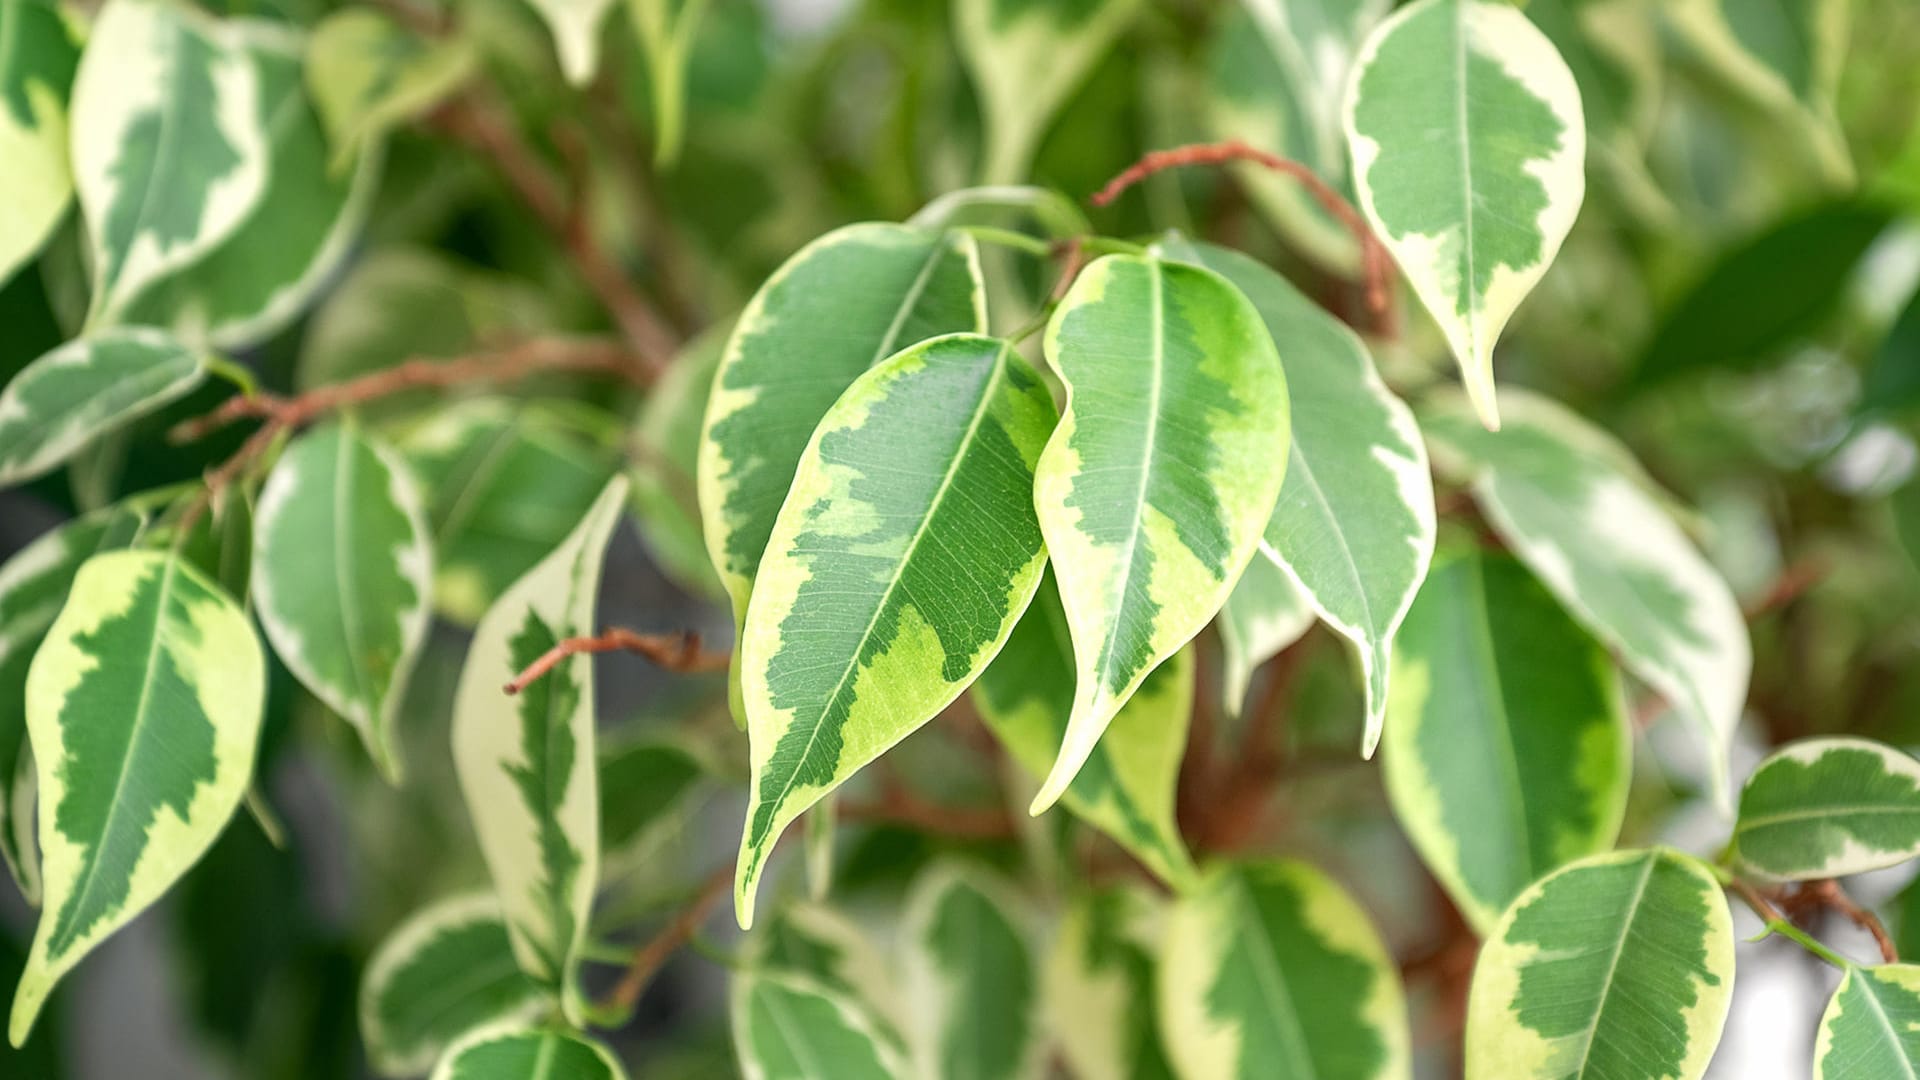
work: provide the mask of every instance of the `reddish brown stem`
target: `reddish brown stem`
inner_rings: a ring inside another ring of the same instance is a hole
[[[1899,960],[1896,946],[1881,920],[1871,911],[1858,905],[1843,889],[1836,880],[1827,879],[1808,883],[1802,888],[1801,893],[1812,897],[1820,906],[1838,913],[1872,936],[1886,964],[1896,964]]]
[[[627,651],[642,655],[664,669],[679,672],[701,672],[723,670],[729,665],[729,654],[703,650],[699,633],[690,631],[678,634],[642,634],[623,628],[614,627],[595,637],[575,637],[562,640],[505,685],[504,692],[514,696],[572,656],[617,651]]]
[[[1788,606],[1824,579],[1827,573],[1826,565],[1812,560],[1803,560],[1786,567],[1765,594],[1747,606],[1743,612],[1747,620],[1752,622]]]
[[[601,1008],[624,1015],[631,1012],[652,980],[678,950],[687,943],[711,915],[727,892],[733,876],[733,866],[725,865],[716,870],[704,881],[695,897],[659,932],[636,949],[628,966],[620,979],[601,1001]]]
[[[866,802],[840,801],[838,812],[842,820],[858,822],[880,822],[900,824],[947,836],[966,839],[1006,839],[1015,835],[1015,823],[1005,808],[966,808],[942,806],[922,800],[901,783],[885,783],[880,798]]]

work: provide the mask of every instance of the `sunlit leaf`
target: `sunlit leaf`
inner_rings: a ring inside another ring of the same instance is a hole
[[[1873,967],[1851,967],[1846,970],[1820,1022],[1814,1053],[1814,1080],[1865,1080],[1920,1075],[1920,966],[1899,964]]]
[[[1039,1021],[1039,980],[1021,904],[1005,882],[983,870],[963,869],[956,864],[938,864],[918,878],[906,902],[904,948],[918,1025],[912,1033],[913,1056],[921,1075],[1004,1080],[1037,1076],[1042,1066]]]
[[[1755,768],[1741,794],[1733,841],[1734,851],[1743,866],[1761,875],[1781,879],[1812,879],[1841,877],[1896,865],[1920,855],[1920,762],[1884,744],[1858,737],[1804,739],[1776,752]]]
[[[42,0],[10,0],[0,8],[0,101],[0,161],[6,161],[5,175],[0,180],[0,284],[37,253],[61,219],[74,188],[68,161],[68,100],[79,52],[58,7]]]
[[[102,436],[187,394],[206,377],[206,357],[157,330],[128,328],[105,331],[67,343],[26,365],[0,393],[0,488],[13,486],[52,470]]]

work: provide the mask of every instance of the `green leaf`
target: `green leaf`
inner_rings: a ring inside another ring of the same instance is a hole
[[[1265,557],[1252,559],[1215,621],[1223,649],[1221,705],[1234,717],[1243,713],[1252,676],[1258,668],[1300,639],[1314,623],[1317,613],[1299,585],[1273,559]]]
[[[0,284],[38,252],[61,220],[74,187],[68,161],[68,99],[79,55],[73,36],[56,5],[38,0],[11,0],[0,7],[0,161],[7,162],[4,180],[0,180]]]
[[[1603,169],[1629,207],[1637,207],[1658,219],[1672,210],[1646,169],[1645,154],[1659,116],[1664,60],[1661,50],[1659,6],[1651,0],[1529,0],[1525,15],[1546,35],[1566,63],[1580,89],[1589,150],[1589,167]]]
[[[1115,718],[1061,799],[1071,812],[1107,834],[1166,882],[1177,886],[1189,883],[1195,871],[1175,821],[1175,794],[1193,706],[1194,664],[1191,649],[1183,649],[1153,671]],[[1050,570],[1002,651],[974,685],[973,698],[985,723],[1025,772],[1043,778],[1061,743],[1075,696],[1074,656],[1067,618]]]
[[[1624,815],[1631,768],[1630,734],[1618,677],[1608,653],[1574,623],[1520,563],[1502,556],[1468,555],[1447,560],[1433,572],[1412,610],[1394,653],[1395,680],[1385,754],[1385,781],[1396,819],[1473,928],[1484,935],[1497,921],[1508,903],[1536,879],[1567,862],[1612,848]]]
[[[1155,954],[1162,916],[1157,898],[1142,889],[1123,887],[1093,893],[1075,901],[1060,918],[1045,968],[1045,1003],[1051,1035],[1074,1075],[1092,1080],[1166,1080],[1174,1075],[1154,1019]]]
[[[382,12],[366,7],[350,7],[331,14],[318,23],[309,38],[305,75],[307,87],[333,148],[332,167],[339,171],[366,148],[392,130],[426,113],[460,87],[478,66],[478,55],[468,40],[455,38],[425,42],[409,33]]]
[[[1207,269],[1147,257],[1107,256],[1086,267],[1053,316],[1046,333],[1046,353],[1067,386],[1069,404],[1036,470],[1035,500],[1072,632],[1076,662],[1076,695],[1063,746],[1032,808],[1037,814],[1058,799],[1089,756],[1108,724],[1150,671],[1204,628],[1224,604],[1260,540],[1287,467],[1288,391],[1274,344],[1252,304],[1233,285]]]
[[[705,405],[729,337],[724,325],[692,341],[649,392],[630,436],[633,462],[628,472],[632,481],[635,513],[643,544],[664,573],[680,587],[701,598],[724,595],[707,552],[701,526],[697,476]]]
[[[1727,903],[1711,873],[1694,858],[1662,848],[1600,854],[1567,866],[1535,883],[1511,905],[1480,953],[1472,984],[1466,1032],[1466,1073],[1478,1080],[1523,1080],[1585,1076],[1656,1077],[1693,1080],[1703,1076],[1722,1032],[1733,990],[1734,942]]]
[[[68,600],[35,657],[26,686],[28,725],[37,760],[41,806],[39,837],[44,863],[44,906],[25,972],[14,997],[10,1033],[14,1047],[22,1045],[50,989],[92,948],[155,901],[205,852],[237,808],[251,776],[264,703],[265,679],[263,653],[244,613],[199,572],[174,556],[152,551],[124,551],[94,556],[79,569]]]
[[[75,78],[72,102],[72,164],[78,197],[88,228],[93,284],[91,324],[112,320],[146,285],[203,257],[240,228],[265,190],[269,155],[267,134],[260,122],[260,88],[255,68],[231,30],[180,4],[109,0],[94,23]]]
[[[1847,968],[1821,1020],[1814,1052],[1814,1080],[1880,1080],[1891,1077],[1920,1075],[1920,966],[1901,964]]]
[[[909,1005],[894,984],[889,963],[861,927],[829,907],[816,903],[789,900],[779,905],[772,918],[753,932],[746,945],[750,964],[757,970],[801,977],[857,1004],[869,1016],[875,1031],[895,1043]]]
[[[839,396],[860,375],[907,346],[944,333],[986,330],[987,316],[976,243],[966,234],[945,234],[890,224],[859,224],[835,230],[798,252],[762,286],[736,323],[709,397],[698,461],[698,499],[710,558],[732,599],[737,627],[744,625],[750,593],[775,522],[813,430]],[[736,702],[736,720],[745,720]]]
[[[1733,837],[1733,849],[1742,866],[1768,878],[1798,880],[1840,877],[1897,865],[1920,854],[1920,762],[1884,744],[1861,738],[1836,737],[1801,740],[1772,754],[1755,769],[1742,792]]]
[[[549,1000],[545,990],[518,968],[498,901],[490,892],[450,898],[421,909],[389,933],[369,960],[360,988],[358,1009],[361,1033],[374,1069],[386,1076],[418,1075],[428,1070],[448,1046],[473,1029],[505,1020],[530,1020],[538,1016]]]
[[[254,542],[254,592],[261,623],[277,654],[306,688],[356,729],[370,756],[389,780],[397,784],[402,774],[395,724],[411,672],[425,642],[430,620],[432,554],[421,496],[405,468],[387,448],[364,437],[352,424],[333,424],[304,435],[288,446],[261,491]]]
[[[983,184],[1011,184],[1023,180],[1040,141],[1062,105],[1131,22],[1140,6],[1139,0],[1074,0],[1064,3],[1041,0],[961,0],[953,7],[956,42],[974,81],[987,127],[980,173]]]
[[[1037,1076],[1043,1064],[1038,1017],[1039,982],[1021,904],[1004,881],[988,873],[939,863],[918,877],[906,903],[904,944],[911,993],[919,1023],[914,1032],[913,1051],[919,1075],[1004,1080]]]
[[[760,972],[735,974],[730,996],[733,1036],[738,1061],[748,1080],[904,1080],[910,1073],[899,1051],[878,1029],[872,1016],[855,1002],[804,977]]]
[[[585,1035],[560,1029],[527,1027],[523,1022],[509,1022],[477,1030],[450,1047],[431,1073],[431,1080],[628,1080],[626,1071],[610,1049]]]
[[[1368,706],[1363,752],[1370,756],[1379,739],[1386,712],[1393,637],[1427,574],[1437,530],[1429,462],[1412,412],[1381,383],[1361,340],[1270,268],[1226,248],[1203,244],[1192,246],[1197,261],[1226,277],[1254,303],[1275,342],[1286,342],[1286,369],[1292,421],[1286,478],[1265,529],[1263,551],[1295,579],[1324,621],[1357,647]]]
[[[0,852],[27,902],[37,905],[40,893],[39,851],[33,840],[35,780],[27,732],[25,692],[31,661],[66,600],[77,571],[93,555],[129,545],[145,523],[140,514],[117,508],[101,511],[62,525],[23,547],[0,566]]]
[[[627,0],[627,9],[647,62],[654,125],[653,136],[655,165],[670,168],[677,160],[684,138],[688,65],[696,35],[704,15],[707,0]],[[567,0],[545,0],[549,3],[563,3]],[[576,4],[593,0],[573,0]]]
[[[622,508],[627,484],[616,476],[565,541],[510,588],[479,622],[456,690],[452,736],[456,775],[512,936],[515,955],[526,972],[560,993],[568,1017],[579,1024],[584,1008],[576,978],[600,861],[594,694],[590,656],[572,655],[514,697],[503,693],[503,686],[564,639],[595,634],[594,615],[605,547]]]
[[[378,155],[361,155],[350,170],[330,170],[328,142],[302,80],[302,37],[259,23],[250,23],[235,31],[235,43],[253,69],[258,89],[256,126],[266,137],[266,186],[258,202],[226,240],[192,264],[161,278],[132,299],[121,316],[128,322],[168,326],[184,338],[227,349],[249,346],[270,337],[292,322],[338,270],[365,219],[379,175]]]
[[[1498,428],[1492,361],[1494,345],[1511,316],[1544,273],[1574,222],[1584,195],[1585,129],[1579,89],[1551,42],[1514,6],[1494,0],[1418,0],[1384,21],[1362,48],[1347,99],[1345,121],[1361,208],[1452,347],[1477,412],[1488,428]]]
[[[1728,585],[1687,539],[1666,508],[1666,501],[1618,442],[1562,406],[1541,397],[1514,390],[1507,395],[1508,430],[1496,436],[1480,429],[1459,397],[1437,397],[1420,415],[1434,457],[1446,472],[1465,476],[1492,526],[1578,621],[1619,655],[1624,666],[1655,689],[1697,731],[1711,760],[1717,801],[1731,808],[1726,753],[1745,701],[1752,659],[1746,623]]]
[[[1709,68],[1737,91],[1799,126],[1794,146],[1805,140],[1830,183],[1840,187],[1851,183],[1855,172],[1835,111],[1835,99],[1847,47],[1850,0],[1785,0],[1767,4],[1727,0],[1675,0],[1665,13],[1666,20]]]
[[[1863,377],[1860,402],[1863,411],[1881,414],[1903,412],[1920,403],[1920,291],[1916,291],[1900,312],[1869,363]]]
[[[997,653],[1040,582],[1045,553],[1031,498],[1034,464],[1055,422],[1054,405],[1039,377],[1005,342],[975,335],[952,335],[909,347],[858,379],[824,416],[805,452],[771,537],[744,626],[740,671],[752,753],[751,793],[736,879],[736,907],[743,927],[751,924],[755,888],[771,847],[792,819],[953,701]]]
[[[709,790],[710,766],[700,755],[676,740],[644,737],[601,749],[599,761],[599,820],[603,875],[613,879],[625,869],[638,869],[663,834],[680,825]]]
[[[206,373],[206,358],[158,330],[128,328],[108,330],[67,343],[29,363],[0,393],[0,488],[14,486],[52,470],[104,435],[185,395],[202,381]]]
[[[425,422],[400,436],[399,447],[427,497],[435,558],[434,605],[441,615],[470,626],[512,584],[566,537],[615,473],[612,454],[575,434],[553,409],[495,398],[477,398],[434,410]]]
[[[1160,942],[1159,1023],[1177,1073],[1186,1080],[1294,1076],[1341,1080],[1411,1077],[1407,1011],[1397,970],[1367,915],[1326,874],[1298,861],[1268,861],[1213,868],[1201,888],[1174,901]]]

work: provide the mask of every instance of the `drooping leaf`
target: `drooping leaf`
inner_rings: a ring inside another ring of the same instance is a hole
[[[751,793],[736,879],[736,905],[742,926],[751,925],[754,890],[771,847],[794,817],[932,717],[963,691],[1000,649],[1039,584],[1045,554],[1032,500],[1033,466],[1056,420],[1053,403],[1037,374],[1004,341],[962,333],[907,348],[857,380],[824,416],[800,460],[792,491],[775,524],[744,625],[740,671],[752,753]]]
[[[1384,21],[1362,48],[1347,97],[1345,120],[1361,208],[1452,347],[1477,412],[1489,429],[1499,427],[1492,364],[1494,345],[1511,316],[1544,273],[1574,222],[1584,196],[1585,128],[1579,89],[1552,44],[1515,6],[1493,0],[1418,0]]]
[[[332,147],[332,166],[339,170],[384,134],[423,114],[454,92],[473,73],[479,59],[470,41],[457,37],[427,43],[407,32],[384,13],[369,7],[350,7],[335,12],[316,24],[307,47],[306,84]],[[599,0],[602,8],[612,0]]]
[[[1692,1080],[1702,1077],[1720,1037],[1732,996],[1734,968],[1732,923],[1725,899],[1711,874],[1692,857],[1663,849],[1623,851],[1589,857],[1546,876],[1516,899],[1482,949],[1474,973],[1466,1030],[1466,1074],[1488,1080],[1543,1080],[1573,1076],[1663,1077]]]
[[[75,78],[72,102],[72,163],[78,199],[87,224],[93,283],[91,322],[109,320],[150,283],[212,251],[244,222],[267,187],[268,137],[262,123],[256,69],[230,29],[178,4],[109,0],[94,23]]]
[[[700,336],[690,343],[650,391],[631,433],[632,463],[630,469],[636,518],[642,539],[655,562],[678,586],[700,597],[724,596],[702,536],[697,476],[705,407],[728,337],[724,328]]]
[[[971,74],[985,119],[986,134],[979,174],[984,184],[1011,184],[1023,181],[1039,142],[1067,97],[1086,77],[1139,10],[1139,0],[1075,0],[1066,4],[1041,0],[961,0],[953,7],[956,41]]]
[[[1169,1080],[1173,1075],[1155,1020],[1155,957],[1162,915],[1155,897],[1144,890],[1122,887],[1089,894],[1069,907],[1058,924],[1045,968],[1045,1007],[1050,1033],[1074,1075],[1089,1080]]]
[[[378,177],[378,154],[361,154],[347,170],[330,169],[328,141],[302,79],[302,37],[260,23],[248,23],[235,30],[234,41],[252,67],[258,88],[256,127],[264,133],[267,177],[261,198],[232,233],[197,262],[166,275],[131,299],[122,317],[128,322],[167,326],[189,341],[204,341],[217,348],[240,348],[270,337],[296,318],[343,262],[365,218]]]
[[[1846,53],[1850,0],[1786,0],[1776,3],[1753,3],[1736,0],[1676,0],[1665,14],[1668,22],[1715,74],[1753,101],[1796,123],[1800,137],[1792,143],[1807,145],[1829,181],[1837,186],[1851,182],[1855,171],[1834,110],[1837,88]]]
[[[1394,653],[1395,681],[1384,762],[1386,785],[1396,817],[1421,856],[1470,923],[1484,935],[1516,896],[1536,879],[1568,862],[1612,848],[1624,814],[1631,764],[1629,730],[1617,673],[1608,654],[1574,622],[1519,563],[1506,557],[1467,555],[1447,560],[1431,574],[1410,614]]]
[[[407,470],[389,449],[368,439],[351,423],[327,425],[289,444],[261,491],[254,541],[254,594],[261,623],[277,654],[307,689],[354,727],[381,772],[396,784],[402,774],[395,724],[411,672],[426,639],[433,574],[427,524],[421,496]]]
[[[1271,558],[1257,557],[1251,561],[1215,621],[1222,645],[1222,706],[1237,717],[1243,711],[1254,671],[1302,637],[1315,621],[1316,611],[1300,586]]]
[[[399,447],[427,497],[435,558],[434,605],[445,617],[464,624],[475,623],[499,595],[560,542],[587,511],[615,471],[612,453],[575,433],[550,409],[496,398],[476,398],[439,410],[400,438]]]
[[[37,905],[40,891],[39,852],[33,837],[34,773],[28,739],[25,697],[30,663],[65,602],[79,567],[96,554],[128,545],[145,523],[139,513],[118,508],[98,512],[68,523],[34,540],[0,565],[0,852],[27,902]]]
[[[264,655],[242,610],[179,557],[147,550],[97,554],[78,570],[71,594],[34,659],[26,689],[28,727],[37,759],[44,905],[25,973],[14,996],[10,1033],[13,1046],[21,1046],[52,986],[96,945],[152,903],[204,853],[237,808],[252,772],[265,694]]]
[[[593,76],[598,66],[600,29],[608,10],[612,7],[614,0],[529,0],[530,5],[540,14],[552,35],[564,77],[575,86],[584,86]]]
[[[599,759],[600,827],[603,873],[611,878],[625,869],[637,868],[658,839],[685,818],[709,790],[710,768],[700,755],[677,740],[643,737],[603,748]]]
[[[1847,968],[1821,1019],[1814,1051],[1814,1080],[1867,1080],[1920,1075],[1920,968],[1909,964]]]
[[[608,1048],[588,1036],[563,1029],[531,1027],[517,1020],[474,1031],[449,1048],[431,1073],[431,1080],[627,1080],[626,1070]]]
[[[74,186],[68,162],[68,100],[79,52],[57,6],[38,0],[21,0],[0,5],[0,91],[0,160],[7,163],[0,185],[0,284],[39,251],[63,216]]]
[[[835,1080],[903,1080],[911,1074],[900,1051],[879,1031],[871,1014],[847,997],[804,977],[766,972],[736,973],[731,990],[731,1023],[737,1059],[748,1080],[819,1080],[830,1075]]]
[[[1181,886],[1195,873],[1174,817],[1176,786],[1192,710],[1195,668],[1190,649],[1184,649],[1154,670],[1121,710],[1061,799],[1068,810],[1107,834],[1168,883]],[[1049,571],[1004,648],[975,684],[973,698],[985,723],[1022,768],[1038,781],[1053,763],[1074,701],[1074,653],[1067,620],[1053,576]]]
[[[1368,711],[1363,753],[1370,755],[1378,741],[1385,715],[1394,635],[1428,570],[1437,530],[1430,471],[1425,448],[1411,411],[1382,384],[1360,339],[1268,267],[1228,249],[1204,244],[1191,246],[1197,261],[1227,278],[1253,302],[1276,343],[1283,342],[1292,420],[1286,479],[1265,530],[1262,551],[1297,581],[1323,619],[1358,648]]]
[[[1839,877],[1893,866],[1920,855],[1920,762],[1886,745],[1865,738],[1837,737],[1802,740],[1776,752],[1755,768],[1741,794],[1733,839],[1734,851],[1743,866],[1765,877],[1796,880]]]
[[[478,624],[456,692],[452,736],[455,771],[523,971],[559,993],[568,1016],[578,1023],[584,1007],[575,978],[598,874],[600,853],[593,680],[589,656],[572,655],[514,697],[501,688],[566,638],[595,634],[594,615],[604,550],[627,495],[625,479],[616,476],[563,543],[505,592]]]
[[[1150,671],[1211,622],[1254,553],[1287,467],[1288,392],[1273,342],[1248,298],[1211,270],[1149,257],[1107,256],[1086,267],[1053,316],[1046,333],[1046,354],[1069,389],[1067,408],[1036,472],[1035,499],[1071,629],[1076,659],[1076,695],[1063,746],[1032,808],[1038,813],[1060,798],[1112,719]]]
[[[1039,978],[1019,902],[1006,883],[984,871],[939,863],[916,880],[907,900],[903,945],[918,1025],[912,1033],[913,1056],[920,1075],[1003,1080],[1037,1076],[1042,1065],[1039,1023]]]
[[[749,596],[773,527],[815,426],[845,389],[870,368],[912,344],[945,333],[986,330],[987,318],[976,244],[965,234],[945,234],[889,224],[859,224],[835,230],[798,252],[762,286],[736,323],[710,393],[698,460],[698,500],[708,552],[732,601],[737,627],[744,625]],[[740,651],[736,650],[735,688],[738,692]],[[736,720],[745,721],[736,701]]]
[[[1752,654],[1745,621],[1728,585],[1687,539],[1626,449],[1608,435],[1549,399],[1517,391],[1507,394],[1508,429],[1497,435],[1481,430],[1460,398],[1439,397],[1419,415],[1432,452],[1444,470],[1467,476],[1481,508],[1500,535],[1580,623],[1618,653],[1625,667],[1660,693],[1695,729],[1709,753],[1719,802],[1731,807],[1725,755],[1745,700]]]
[[[707,0],[627,0],[627,9],[647,61],[650,94],[653,106],[653,141],[656,166],[671,167],[677,160],[684,139],[687,69],[696,34],[704,17]]]
[[[105,331],[67,343],[28,364],[0,393],[0,488],[13,486],[42,474],[68,460],[99,437],[188,393],[206,376],[205,357],[158,330],[127,328]]]
[[[490,892],[450,898],[421,909],[387,935],[369,961],[359,991],[358,1009],[361,1034],[375,1070],[386,1076],[411,1076],[427,1072],[448,1046],[472,1030],[504,1020],[536,1018],[549,1000],[546,990],[518,968],[497,899]]]
[[[1288,860],[1215,867],[1201,888],[1174,901],[1160,942],[1159,1024],[1177,1074],[1186,1080],[1295,1076],[1342,1080],[1411,1077],[1407,1011],[1397,970],[1367,915],[1327,876],[1305,864]]]

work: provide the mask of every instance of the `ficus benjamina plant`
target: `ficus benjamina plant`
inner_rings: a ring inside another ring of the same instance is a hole
[[[12,985],[5,1077],[926,1078],[1896,1078],[1920,1070],[1919,889],[1920,703],[1920,11],[1907,0],[858,0],[0,0],[0,849],[15,886],[0,902],[0,977]]]

